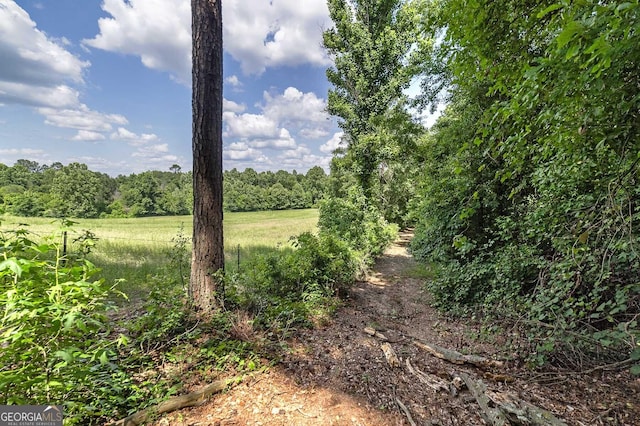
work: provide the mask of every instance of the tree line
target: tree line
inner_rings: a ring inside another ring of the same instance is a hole
[[[91,171],[87,165],[79,163],[62,164],[58,162],[48,165],[21,158],[11,167],[0,163],[0,211],[19,216],[69,217],[78,218],[119,217],[134,217],[193,214],[193,196],[192,173],[182,171],[180,166],[174,165],[167,171],[146,171],[138,174],[120,175],[114,178],[104,173]],[[306,174],[281,170],[275,171],[258,172],[250,168],[243,171],[233,169],[224,172],[224,209],[231,212],[312,208],[323,198],[328,187],[329,177],[320,166],[312,167]]]

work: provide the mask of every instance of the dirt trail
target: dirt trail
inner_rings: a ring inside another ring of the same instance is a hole
[[[157,421],[156,425],[200,426],[209,425],[403,425],[410,423],[397,401],[405,406],[414,422],[419,425],[484,425],[477,402],[468,391],[462,390],[455,397],[448,391],[436,391],[419,381],[405,366],[407,358],[415,368],[449,383],[453,373],[464,372],[485,382],[490,390],[510,393],[532,404],[550,411],[570,425],[640,425],[640,381],[629,376],[627,372],[594,372],[589,375],[562,374],[557,372],[535,374],[513,359],[497,371],[484,371],[476,367],[455,365],[434,357],[415,347],[410,340],[416,338],[464,353],[471,353],[491,358],[505,358],[503,336],[481,339],[481,329],[476,323],[451,321],[431,307],[423,290],[423,280],[417,277],[415,263],[406,250],[411,233],[404,233],[376,264],[368,280],[357,284],[353,289],[348,300],[326,327],[303,331],[288,342],[290,348],[278,366],[233,388],[229,392],[214,396],[206,404],[167,415]],[[372,327],[386,335],[401,362],[401,367],[391,367],[384,356],[380,340],[363,332],[365,327]],[[509,382],[497,382],[492,372],[508,376]]]

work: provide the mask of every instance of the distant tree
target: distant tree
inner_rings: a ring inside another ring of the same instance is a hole
[[[153,172],[148,171],[137,175],[131,175],[120,187],[122,201],[129,211],[128,215],[138,217],[155,215],[159,213],[160,186],[158,181]]]
[[[196,308],[204,312],[209,312],[218,308],[216,297],[220,284],[216,272],[224,269],[223,216],[222,127],[223,76],[222,61],[223,52],[222,37],[222,17],[220,0],[192,0],[192,93],[193,125],[192,140],[193,162],[193,190],[194,196],[193,219],[193,244],[191,272],[189,290],[191,301]]]
[[[89,218],[96,217],[100,214],[101,192],[102,185],[99,175],[89,170],[87,165],[79,163],[72,163],[57,171],[54,177],[51,188],[51,200],[49,204],[49,215],[56,216],[82,218]]]
[[[290,208],[290,191],[285,188],[282,184],[278,182],[270,187],[268,191],[266,206],[268,210],[279,210],[286,209]]]
[[[24,159],[18,159],[14,165],[15,166],[22,166],[26,168],[30,173],[38,173],[42,171],[45,166],[41,166],[38,162],[30,160]]]
[[[289,207],[293,209],[302,209],[307,208],[311,206],[311,197],[309,193],[305,191],[303,187],[300,183],[296,183],[293,187],[290,193]]]
[[[33,184],[33,179],[34,177],[30,170],[24,165],[20,164],[17,164],[7,169],[4,174],[5,180],[3,184],[5,185],[12,184],[21,186],[26,189],[32,188]]]
[[[8,199],[10,206],[7,210],[12,214],[19,216],[32,217],[42,216],[45,212],[45,208],[47,195],[32,190],[28,190],[20,194],[16,194]]]
[[[292,174],[284,170],[278,170],[275,174],[275,182],[282,184],[285,189],[291,190],[297,182],[295,175]]]
[[[312,205],[315,205],[326,193],[328,189],[328,177],[323,168],[319,166],[315,166],[308,170],[304,182],[304,187],[310,196]]]
[[[252,185],[257,185],[258,183],[258,173],[252,168],[246,168],[242,173],[242,177],[245,182]]]
[[[177,164],[174,164],[170,167],[170,171],[174,173],[180,173],[182,168],[181,167],[181,166]]]

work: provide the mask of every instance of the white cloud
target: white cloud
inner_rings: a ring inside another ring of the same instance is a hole
[[[146,67],[157,70],[170,72],[175,79],[183,84],[191,84],[191,13],[190,2],[186,0],[104,0],[101,8],[111,16],[99,19],[98,23],[100,31],[94,38],[83,40],[84,44],[95,48],[138,56]]]
[[[249,142],[249,145],[256,148],[286,149],[293,149],[296,147],[296,143],[295,139],[291,136],[288,130],[283,128],[279,130],[277,137],[270,138],[264,139],[254,139]]]
[[[333,137],[324,144],[320,146],[320,151],[329,154],[333,153],[337,149],[346,147],[346,146],[343,140],[344,134],[343,132],[338,132],[333,135]]]
[[[64,108],[76,107],[79,103],[79,93],[74,89],[66,85],[48,86],[36,86],[24,83],[14,82],[0,81],[0,100],[7,103],[14,104],[20,104],[39,107]]]
[[[247,107],[243,104],[239,104],[233,101],[225,99],[223,99],[223,112],[241,113],[245,111]]]
[[[70,87],[69,83],[84,84],[83,72],[91,63],[79,59],[63,47],[67,39],[54,40],[38,29],[27,13],[13,1],[0,0],[0,55],[2,66],[0,66],[0,102],[16,103],[34,106],[69,107],[78,104],[78,92]]]
[[[298,0],[228,0],[223,4],[224,40],[225,49],[241,64],[243,72],[247,74],[260,74],[268,67],[302,65],[300,64],[328,65],[329,61],[321,45],[323,28],[328,28],[331,24],[325,0],[305,0],[303,8]]]
[[[73,156],[66,159],[66,163],[76,162],[86,164],[90,170],[95,171],[108,172],[112,174],[115,172],[122,174],[129,174],[131,169],[130,165],[125,161],[114,162],[102,157],[86,156]]]
[[[38,112],[45,116],[45,123],[54,126],[59,127],[98,132],[110,131],[113,124],[120,125],[124,125],[129,122],[124,116],[117,114],[106,114],[91,110],[86,105],[82,104],[78,108],[72,109],[39,108]]]
[[[315,93],[311,92],[304,93],[293,87],[288,87],[283,93],[274,96],[265,91],[263,95],[265,103],[262,108],[266,116],[279,123],[280,125],[296,129],[303,138],[314,139],[327,136],[331,123],[329,116],[326,111],[326,103],[324,99],[318,97]]]
[[[329,169],[330,161],[330,157],[324,157],[311,154],[305,154],[298,157],[292,155],[288,156],[283,155],[275,159],[275,162],[283,169],[296,170],[300,172],[305,172],[312,167],[316,166],[320,166],[327,170]]]
[[[290,162],[294,160],[302,161],[306,158],[311,161],[311,151],[308,147],[298,144],[297,139],[301,137],[307,140],[326,138],[332,125],[326,110],[326,102],[312,92],[304,93],[292,86],[280,93],[275,94],[263,92],[263,102],[255,105],[262,113],[253,113],[243,112],[246,107],[225,99],[223,116],[224,124],[223,137],[227,143],[231,143],[226,150],[225,159],[230,160],[243,160],[263,158],[259,155],[269,155],[273,151],[280,151],[280,155],[275,153],[277,159],[273,164],[280,168],[279,161],[286,160]],[[316,157],[322,161],[325,157]]]
[[[304,93],[293,87],[288,87],[282,94],[274,96],[265,91],[263,95],[265,102],[263,109],[265,114],[270,117],[279,121],[301,123],[324,123],[328,121],[329,117],[326,111],[326,103],[324,99],[320,98],[313,92]]]
[[[132,154],[132,157],[157,158],[165,158],[164,154],[169,152],[168,144],[158,144],[156,145],[151,145],[138,148],[138,150]],[[173,158],[174,156],[170,156]]]
[[[308,147],[303,146],[299,146],[294,149],[287,150],[285,151],[281,154],[281,158],[294,159],[300,159],[304,158],[304,156],[311,154],[311,152]]]
[[[158,141],[158,136],[154,134],[143,133],[139,135],[126,129],[127,128],[120,127],[110,135],[110,139],[115,140],[122,140],[128,142],[132,146],[142,146],[154,141]]]
[[[224,137],[233,138],[255,138],[270,139],[279,137],[279,130],[275,121],[263,115],[247,113],[240,114],[236,114],[232,112],[225,112],[223,116],[225,123]]]
[[[325,128],[313,128],[309,129],[303,129],[299,132],[300,136],[301,136],[306,139],[319,139],[325,137],[329,134],[329,131],[324,129]]]
[[[33,161],[37,161],[38,163],[45,164],[49,162],[50,158],[48,153],[41,149],[25,148],[10,148],[4,149],[0,148],[0,158],[2,158],[1,162],[7,165],[13,164],[19,159],[28,159]]]
[[[230,76],[225,78],[224,81],[232,86],[232,87],[237,88],[242,87],[243,84],[242,83],[236,75],[232,75]]]
[[[91,131],[83,130],[79,130],[77,134],[71,138],[71,140],[76,141],[96,141],[105,140],[105,136],[101,133]]]
[[[237,142],[229,145],[223,152],[223,158],[227,160],[238,161],[256,161],[265,158],[260,150],[257,150],[248,146],[245,142]]]
[[[305,0],[303,8],[297,0],[225,0],[223,7],[223,37],[225,50],[239,62],[245,74],[261,74],[267,67],[292,66],[307,64],[323,66],[329,65],[330,61],[321,45],[322,30],[332,25],[325,0]],[[191,84],[191,17],[190,2],[186,0],[103,0],[102,9],[111,16],[99,19],[99,32],[94,38],[84,40],[84,45],[109,51],[139,56],[146,67],[171,73],[182,84]],[[233,85],[237,78],[228,81]]]
[[[40,155],[44,154],[44,151],[39,149],[21,148],[20,149],[16,148],[13,148],[9,149],[0,149],[0,154],[5,155],[24,155],[28,156],[35,155]]]

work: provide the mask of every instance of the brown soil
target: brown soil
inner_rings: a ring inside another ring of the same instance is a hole
[[[405,232],[376,264],[368,280],[357,284],[346,302],[328,325],[311,330],[303,330],[287,342],[289,349],[277,366],[234,387],[227,392],[213,396],[206,404],[172,413],[160,418],[154,425],[202,426],[218,425],[409,425],[410,421],[397,401],[404,405],[417,425],[484,425],[478,404],[468,391],[463,389],[455,395],[448,391],[436,391],[420,382],[408,369],[405,362],[448,383],[456,373],[465,372],[475,379],[481,379],[490,390],[509,393],[534,405],[548,410],[571,425],[640,425],[640,380],[631,377],[627,371],[609,371],[602,369],[580,374],[560,371],[533,372],[506,351],[504,335],[484,336],[480,326],[468,320],[458,321],[443,315],[430,306],[428,296],[423,291],[423,279],[417,278],[415,262],[406,251],[411,234]],[[499,359],[509,359],[502,368],[486,370],[453,364],[428,354],[410,343],[415,338],[464,353]],[[385,358],[380,340],[363,332],[364,327],[372,327],[386,335],[401,362],[400,367],[391,367]]]

